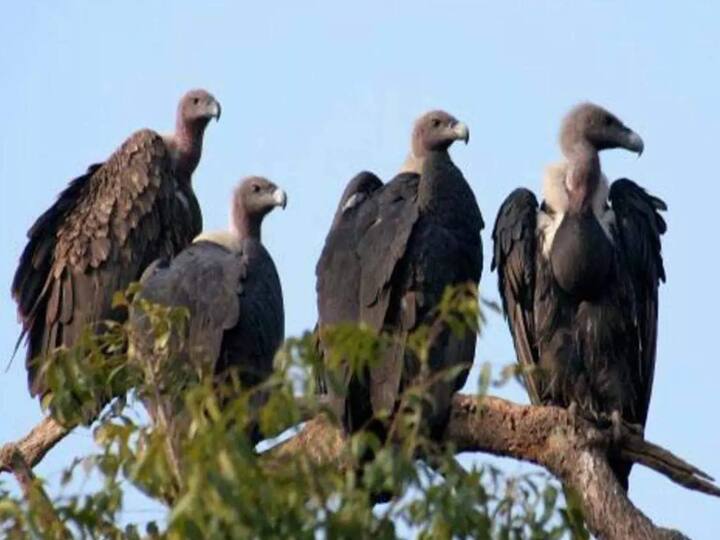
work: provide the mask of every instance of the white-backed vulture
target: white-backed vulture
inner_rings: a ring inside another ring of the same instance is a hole
[[[365,373],[353,374],[346,363],[330,375],[335,380],[327,385],[332,409],[350,433],[365,427],[382,412],[391,413],[395,411],[400,393],[420,376],[420,363],[408,346],[407,337],[420,326],[435,323],[437,307],[447,286],[479,282],[482,268],[482,249],[480,235],[483,223],[472,189],[449,156],[448,149],[455,140],[469,141],[469,128],[446,112],[432,111],[417,119],[413,129],[410,153],[399,174],[385,185],[372,173],[363,172],[351,181],[341,200],[316,269],[321,353],[328,354],[324,331],[327,327],[343,323],[362,323],[376,332],[391,334],[395,344]],[[438,436],[445,426],[452,396],[464,383],[474,356],[476,336],[472,329],[461,336],[453,334],[445,324],[435,325],[428,361],[430,372],[434,374],[460,365],[454,376],[438,377],[428,388],[429,407],[425,408],[424,423],[431,436]]]
[[[200,160],[204,132],[211,118],[220,118],[220,103],[205,90],[193,90],[184,95],[178,106],[175,133],[164,136],[146,128],[133,134],[103,163],[92,165],[85,174],[73,180],[49,209],[39,217],[28,233],[28,242],[21,256],[12,285],[12,294],[18,305],[18,313],[23,327],[21,337],[27,340],[26,360],[30,394],[43,396],[47,390],[43,371],[44,359],[59,347],[72,348],[88,325],[97,325],[104,320],[122,320],[122,311],[111,308],[113,295],[138,279],[149,263],[161,256],[171,256],[183,249],[202,229],[202,218],[199,205],[192,188],[191,177]]]
[[[156,373],[160,404],[152,399],[146,401],[152,419],[157,420],[157,406],[163,407],[167,419],[174,424],[182,416],[183,395],[173,384],[173,366],[160,363],[164,361],[189,363],[192,373],[200,372],[212,375],[219,384],[226,383],[233,370],[246,389],[264,382],[272,373],[274,356],[284,338],[284,311],[281,284],[272,258],[261,242],[261,227],[264,217],[276,206],[286,207],[286,194],[274,184],[262,177],[249,177],[239,184],[233,195],[231,227],[229,231],[202,233],[192,244],[171,260],[158,260],[143,273],[140,297],[153,303],[171,307],[186,307],[190,313],[186,336],[175,337],[167,357],[154,354],[155,339],[149,319],[136,301],[131,308],[131,357],[140,362],[161,364],[149,366]],[[256,443],[259,435],[253,425],[251,436]]]
[[[609,185],[600,168],[599,151],[620,147],[641,154],[644,148],[642,139],[610,112],[587,102],[571,110],[561,128],[560,145],[566,161],[547,168],[542,205],[528,189],[516,189],[504,202],[498,214],[493,233],[494,245],[493,267],[498,270],[500,292],[520,365],[524,368],[526,386],[532,402],[570,407],[590,418],[619,425],[620,420],[645,428],[652,386],[656,349],[659,282],[665,279],[660,238],[667,228],[659,212],[667,207],[629,179],[618,180]],[[620,483],[627,490],[631,464],[615,458],[610,462]]]

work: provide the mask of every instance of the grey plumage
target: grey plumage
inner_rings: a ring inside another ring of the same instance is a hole
[[[642,140],[612,115],[596,105],[585,104],[573,110],[564,123],[560,141],[568,163],[551,169],[542,206],[527,189],[517,189],[503,202],[493,230],[494,248],[493,268],[498,269],[499,287],[520,365],[524,368],[526,386],[532,402],[567,406],[575,402],[582,413],[595,419],[616,421],[618,416],[627,422],[644,427],[647,418],[654,367],[657,332],[658,284],[665,278],[659,237],[667,230],[659,211],[666,209],[665,204],[628,179],[616,180],[609,189],[599,167],[598,150],[619,147],[642,152]],[[614,459],[611,463],[620,483],[626,488],[631,464]]]
[[[351,376],[348,366],[343,366],[336,375],[346,392],[337,392],[328,384],[331,406],[349,431],[359,430],[381,411],[394,411],[399,394],[419,376],[419,363],[407,348],[407,336],[421,325],[432,323],[433,312],[447,286],[468,283],[478,284],[482,267],[480,233],[483,223],[474,195],[459,169],[452,162],[447,151],[454,140],[469,138],[467,128],[445,112],[432,111],[419,119],[414,128],[411,154],[400,174],[383,186],[373,174],[372,188],[360,203],[344,212],[340,211],[352,195],[352,183],[346,190],[316,269],[321,350],[327,354],[323,331],[325,327],[342,323],[363,323],[377,332],[385,331],[396,337],[396,344],[362,377]],[[453,380],[441,379],[428,390],[434,405],[424,419],[434,435],[445,425],[451,395],[463,385],[473,358],[476,337],[472,331],[459,338],[443,326],[435,336],[429,361],[431,371],[436,372],[459,364],[463,367]]]
[[[138,279],[143,269],[158,256],[171,256],[187,245],[202,228],[201,213],[190,182],[192,174],[200,158],[203,133],[210,118],[219,116],[219,104],[206,91],[196,90],[185,95],[179,105],[176,134],[165,139],[152,130],[141,130],[131,136],[103,163],[91,166],[85,174],[72,181],[55,202],[35,223],[28,233],[29,240],[21,256],[12,285],[12,292],[23,327],[21,338],[26,337],[28,346],[26,360],[31,395],[43,395],[47,390],[42,371],[44,358],[59,347],[73,347],[88,324],[97,325],[107,319],[121,321],[125,315],[111,307],[113,294]]]
[[[157,364],[163,361],[181,362],[196,372],[213,375],[220,384],[235,371],[243,387],[253,387],[265,381],[272,373],[274,355],[284,339],[284,314],[282,290],[274,262],[261,242],[260,234],[262,219],[274,206],[285,205],[285,194],[273,184],[264,178],[252,177],[240,184],[235,193],[233,207],[233,226],[230,232],[205,233],[172,260],[156,262],[143,274],[141,298],[165,306],[188,308],[190,314],[186,335],[173,337],[168,358],[154,355],[155,340],[150,323],[140,304],[135,303],[131,310],[132,356],[136,361],[156,364],[151,366],[161,380],[167,375],[171,377],[172,366]],[[148,400],[151,416],[156,420],[158,405],[164,407],[166,415],[174,424],[181,416],[182,396],[176,387],[162,385],[160,404],[153,400]]]

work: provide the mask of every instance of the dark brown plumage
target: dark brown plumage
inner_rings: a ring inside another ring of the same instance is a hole
[[[502,205],[493,230],[494,248],[493,268],[497,268],[500,292],[520,364],[527,370],[525,382],[532,402],[568,406],[575,403],[582,414],[601,421],[624,421],[644,427],[647,418],[655,359],[659,281],[665,280],[660,238],[667,228],[659,212],[666,209],[665,204],[628,179],[618,180],[609,187],[601,172],[598,151],[611,148],[623,148],[640,153],[643,149],[642,140],[611,114],[596,105],[583,104],[573,109],[564,122],[559,141],[567,162],[550,168],[545,180],[545,199],[540,207],[532,191],[517,188]],[[614,459],[611,464],[621,484],[627,489],[631,464]]]
[[[276,206],[286,207],[286,194],[270,181],[259,177],[250,177],[242,182],[234,192],[231,231],[204,233],[172,260],[157,261],[143,274],[141,298],[166,306],[185,307],[191,312],[186,335],[173,342],[170,358],[173,362],[181,361],[193,366],[193,373],[204,372],[224,381],[234,369],[244,387],[254,387],[268,378],[273,371],[273,359],[284,338],[284,315],[282,289],[273,260],[261,242],[261,226],[264,216]],[[136,302],[131,309],[132,347],[130,356],[143,363],[157,362],[153,350],[154,336],[146,316]],[[164,381],[172,377],[172,366],[155,365],[162,402],[147,401],[151,415],[156,420],[159,406],[164,407],[165,417],[177,427],[183,400],[177,388],[165,386]],[[252,428],[255,443],[260,435]]]
[[[354,179],[345,191],[316,269],[321,350],[327,353],[322,331],[326,326],[342,323],[363,323],[378,332],[386,331],[398,338],[398,344],[362,377],[351,376],[347,365],[332,376],[340,381],[341,392],[336,392],[333,384],[327,384],[332,407],[348,431],[355,431],[365,426],[377,413],[394,411],[399,393],[419,376],[419,363],[407,348],[406,338],[421,325],[432,322],[433,311],[447,286],[468,283],[478,284],[482,267],[482,253],[479,233],[484,224],[471,189],[461,172],[452,162],[447,150],[454,140],[468,140],[468,128],[443,111],[431,111],[415,123],[410,154],[400,174],[384,186],[372,173],[363,173]],[[430,370],[435,372],[457,365],[464,366],[453,380],[442,379],[431,386],[428,396],[434,401],[425,418],[429,430],[436,436],[445,424],[452,394],[463,385],[474,355],[476,335],[471,332],[459,338],[443,327],[438,332],[430,352]]]
[[[132,134],[104,163],[91,166],[85,174],[73,180],[56,201],[32,226],[12,284],[12,292],[23,327],[21,338],[27,337],[27,362],[29,386],[32,396],[46,393],[42,370],[43,359],[59,347],[72,347],[88,324],[97,324],[106,319],[121,320],[122,314],[111,308],[112,295],[138,278],[143,269],[158,256],[174,254],[187,245],[202,228],[202,217],[190,181],[201,154],[203,133],[210,119],[220,115],[220,104],[204,90],[193,90],[180,100],[175,134],[164,138],[153,131],[145,129]]]

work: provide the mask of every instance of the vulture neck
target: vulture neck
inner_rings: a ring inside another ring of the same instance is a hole
[[[469,187],[466,182],[453,163],[447,150],[429,151],[424,159],[418,190],[418,205],[425,212],[433,212],[446,209],[456,201],[466,197]]]
[[[591,144],[583,140],[568,148],[563,149],[569,165],[565,182],[568,194],[568,213],[579,214],[589,211],[591,208],[593,196],[600,183],[601,172],[598,152]]]
[[[262,218],[255,215],[251,215],[244,211],[244,209],[236,210],[235,211],[232,222],[232,231],[240,240],[251,239],[261,242],[261,228]]]
[[[199,162],[202,152],[203,136],[206,124],[191,123],[178,121],[172,141],[175,171],[180,180],[189,184],[191,181],[191,177]]]

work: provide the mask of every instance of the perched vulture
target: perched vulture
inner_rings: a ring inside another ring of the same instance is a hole
[[[141,280],[141,297],[156,304],[188,308],[190,316],[186,334],[171,352],[172,361],[189,362],[194,370],[212,374],[220,382],[235,369],[243,386],[252,387],[262,382],[272,373],[274,356],[284,338],[284,312],[281,285],[273,260],[261,242],[261,226],[263,219],[275,206],[286,206],[286,194],[273,183],[261,177],[249,177],[238,185],[233,198],[230,231],[203,233],[172,260],[158,260],[145,271]],[[155,338],[144,311],[135,302],[131,310],[131,356],[143,362],[152,362]],[[154,420],[157,416],[157,406],[163,407],[169,418],[175,418],[181,403],[177,395],[167,395],[161,383],[162,402],[158,404],[149,403],[149,411]],[[152,367],[161,373],[169,370],[167,365],[157,365]]]
[[[394,412],[400,392],[419,376],[420,363],[407,347],[407,337],[421,325],[434,322],[436,309],[447,286],[479,282],[482,266],[481,232],[483,221],[471,188],[448,154],[449,147],[456,140],[469,141],[468,127],[443,111],[432,111],[419,118],[414,125],[411,152],[400,173],[385,185],[372,173],[363,172],[352,180],[343,194],[316,269],[318,301],[320,350],[327,357],[330,353],[324,329],[342,323],[362,323],[377,332],[387,332],[395,338],[395,344],[364,374],[352,374],[348,365],[342,365],[337,373],[330,374],[335,382],[326,384],[331,408],[350,433],[366,427],[379,412]],[[441,377],[431,385],[428,396],[433,402],[424,419],[432,436],[439,435],[446,422],[452,395],[464,384],[474,355],[476,337],[473,331],[457,337],[443,324],[434,335],[428,364],[433,373],[456,366],[462,366],[451,380]]]
[[[650,400],[656,349],[659,282],[665,279],[661,250],[661,237],[667,227],[659,212],[666,210],[666,204],[626,178],[609,185],[600,168],[599,151],[618,147],[642,154],[644,141],[607,110],[587,102],[574,108],[564,120],[559,141],[566,160],[547,169],[544,181],[544,199],[540,207],[532,191],[517,188],[503,203],[495,223],[493,268],[497,267],[500,291],[519,361],[525,372],[526,387],[533,403],[568,407],[596,421],[611,422],[617,432],[620,420],[644,430]],[[627,489],[631,464],[615,459],[610,463],[620,483]]]
[[[39,217],[28,233],[29,240],[21,256],[12,285],[12,292],[23,328],[20,340],[27,339],[27,364],[30,395],[43,395],[47,392],[43,371],[43,359],[58,347],[72,347],[87,325],[122,318],[122,314],[110,307],[115,291],[126,289],[156,257],[173,255],[186,247],[202,229],[201,212],[191,184],[191,177],[201,157],[203,134],[211,118],[219,119],[221,111],[219,102],[205,90],[193,90],[184,95],[178,106],[175,133],[164,136],[146,128],[134,133],[103,163],[90,166],[86,173],[73,180],[49,209]]]

